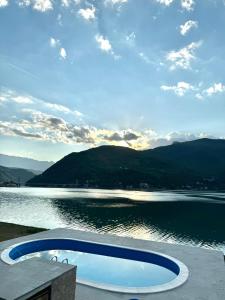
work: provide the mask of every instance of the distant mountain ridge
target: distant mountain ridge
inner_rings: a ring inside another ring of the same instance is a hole
[[[0,184],[10,182],[14,182],[14,183],[23,185],[29,180],[35,176],[36,174],[31,171],[25,169],[15,168],[7,168],[9,167],[0,166]]]
[[[40,161],[29,158],[13,156],[6,155],[4,154],[0,154],[0,165],[3,166],[11,168],[19,168],[31,170],[40,171],[42,172],[49,168],[50,166],[54,164],[54,162],[48,161]]]
[[[106,146],[102,146],[77,153],[71,153],[60,160],[40,175],[36,176],[26,183],[30,186],[67,186],[88,187],[111,188],[130,188],[137,189],[141,188],[150,189],[159,188],[166,189],[189,188],[197,188],[201,189],[210,188],[214,188],[218,189],[225,188],[225,140],[201,139],[195,141],[175,143],[171,145],[143,151],[137,151],[126,147]]]

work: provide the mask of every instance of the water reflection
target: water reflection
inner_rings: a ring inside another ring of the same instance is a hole
[[[0,189],[0,221],[13,222],[19,224],[30,225],[49,228],[66,227],[105,233],[105,232],[138,238],[204,246],[214,248],[223,249],[225,244],[225,206],[225,193],[195,192],[161,192],[153,193],[121,191],[96,190],[46,189],[31,188],[19,189],[4,189]]]
[[[81,223],[85,224],[85,227],[101,232],[119,233],[142,238],[158,240],[176,240],[194,244],[211,245],[218,243],[223,243],[225,240],[225,233],[224,229],[225,221],[224,217],[225,213],[225,205],[221,205],[217,203],[213,204],[208,202],[174,202],[134,203],[124,200],[119,202],[114,200],[102,199],[98,201],[91,199],[87,202],[80,198],[79,201],[64,201],[56,200],[54,203],[61,217],[70,220],[70,226],[73,227],[73,220],[76,219]]]

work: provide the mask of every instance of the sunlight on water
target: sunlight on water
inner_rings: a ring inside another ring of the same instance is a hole
[[[163,241],[171,243],[178,243],[224,250],[225,232],[224,233],[225,223],[225,193],[200,192],[192,191],[188,192],[184,191],[170,192],[147,192],[112,190],[105,190],[38,188],[0,188],[0,221],[52,229],[52,228],[65,227],[102,233],[107,233],[155,241]]]

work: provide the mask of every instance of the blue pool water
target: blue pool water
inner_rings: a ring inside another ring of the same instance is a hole
[[[67,258],[69,264],[77,266],[77,281],[81,283],[99,288],[120,292],[139,293],[159,292],[177,287],[185,282],[188,277],[188,269],[183,263],[173,258],[160,253],[140,249],[136,249],[115,245],[98,243],[93,241],[65,238],[47,238],[43,239],[27,241],[9,247],[1,253],[1,259],[7,263],[11,264],[34,257],[39,257],[50,261],[55,255],[60,263]]]
[[[77,279],[99,283],[128,287],[147,287],[167,283],[176,278],[177,274],[164,267],[155,264],[144,262],[107,256],[93,254],[76,251],[62,250],[52,250],[46,251],[37,252],[25,255],[16,260],[19,261],[34,257],[40,257],[49,260],[56,255],[60,262],[67,257],[69,264],[77,265]]]

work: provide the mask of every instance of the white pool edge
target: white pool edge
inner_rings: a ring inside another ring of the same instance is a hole
[[[103,243],[88,241],[88,240],[69,238],[60,238],[54,237],[56,238],[42,238],[29,240],[14,244],[3,250],[1,254],[1,260],[9,265],[13,265],[20,262],[18,262],[12,259],[9,256],[10,251],[16,247],[27,243],[32,242],[44,240],[54,240],[58,239],[65,240],[73,240],[93,244],[110,246],[129,250],[141,251],[154,254],[159,255],[172,261],[178,265],[180,271],[176,278],[167,283],[153,286],[144,288],[140,288],[136,287],[128,288],[116,285],[104,284],[94,282],[90,281],[82,280],[77,279],[76,282],[79,284],[93,287],[94,288],[115,292],[121,293],[136,294],[149,294],[163,292],[174,289],[184,284],[187,280],[189,275],[189,271],[186,265],[182,262],[172,256],[166,255],[160,252],[153,251],[149,251],[145,249],[133,247],[120,246],[108,243]]]

